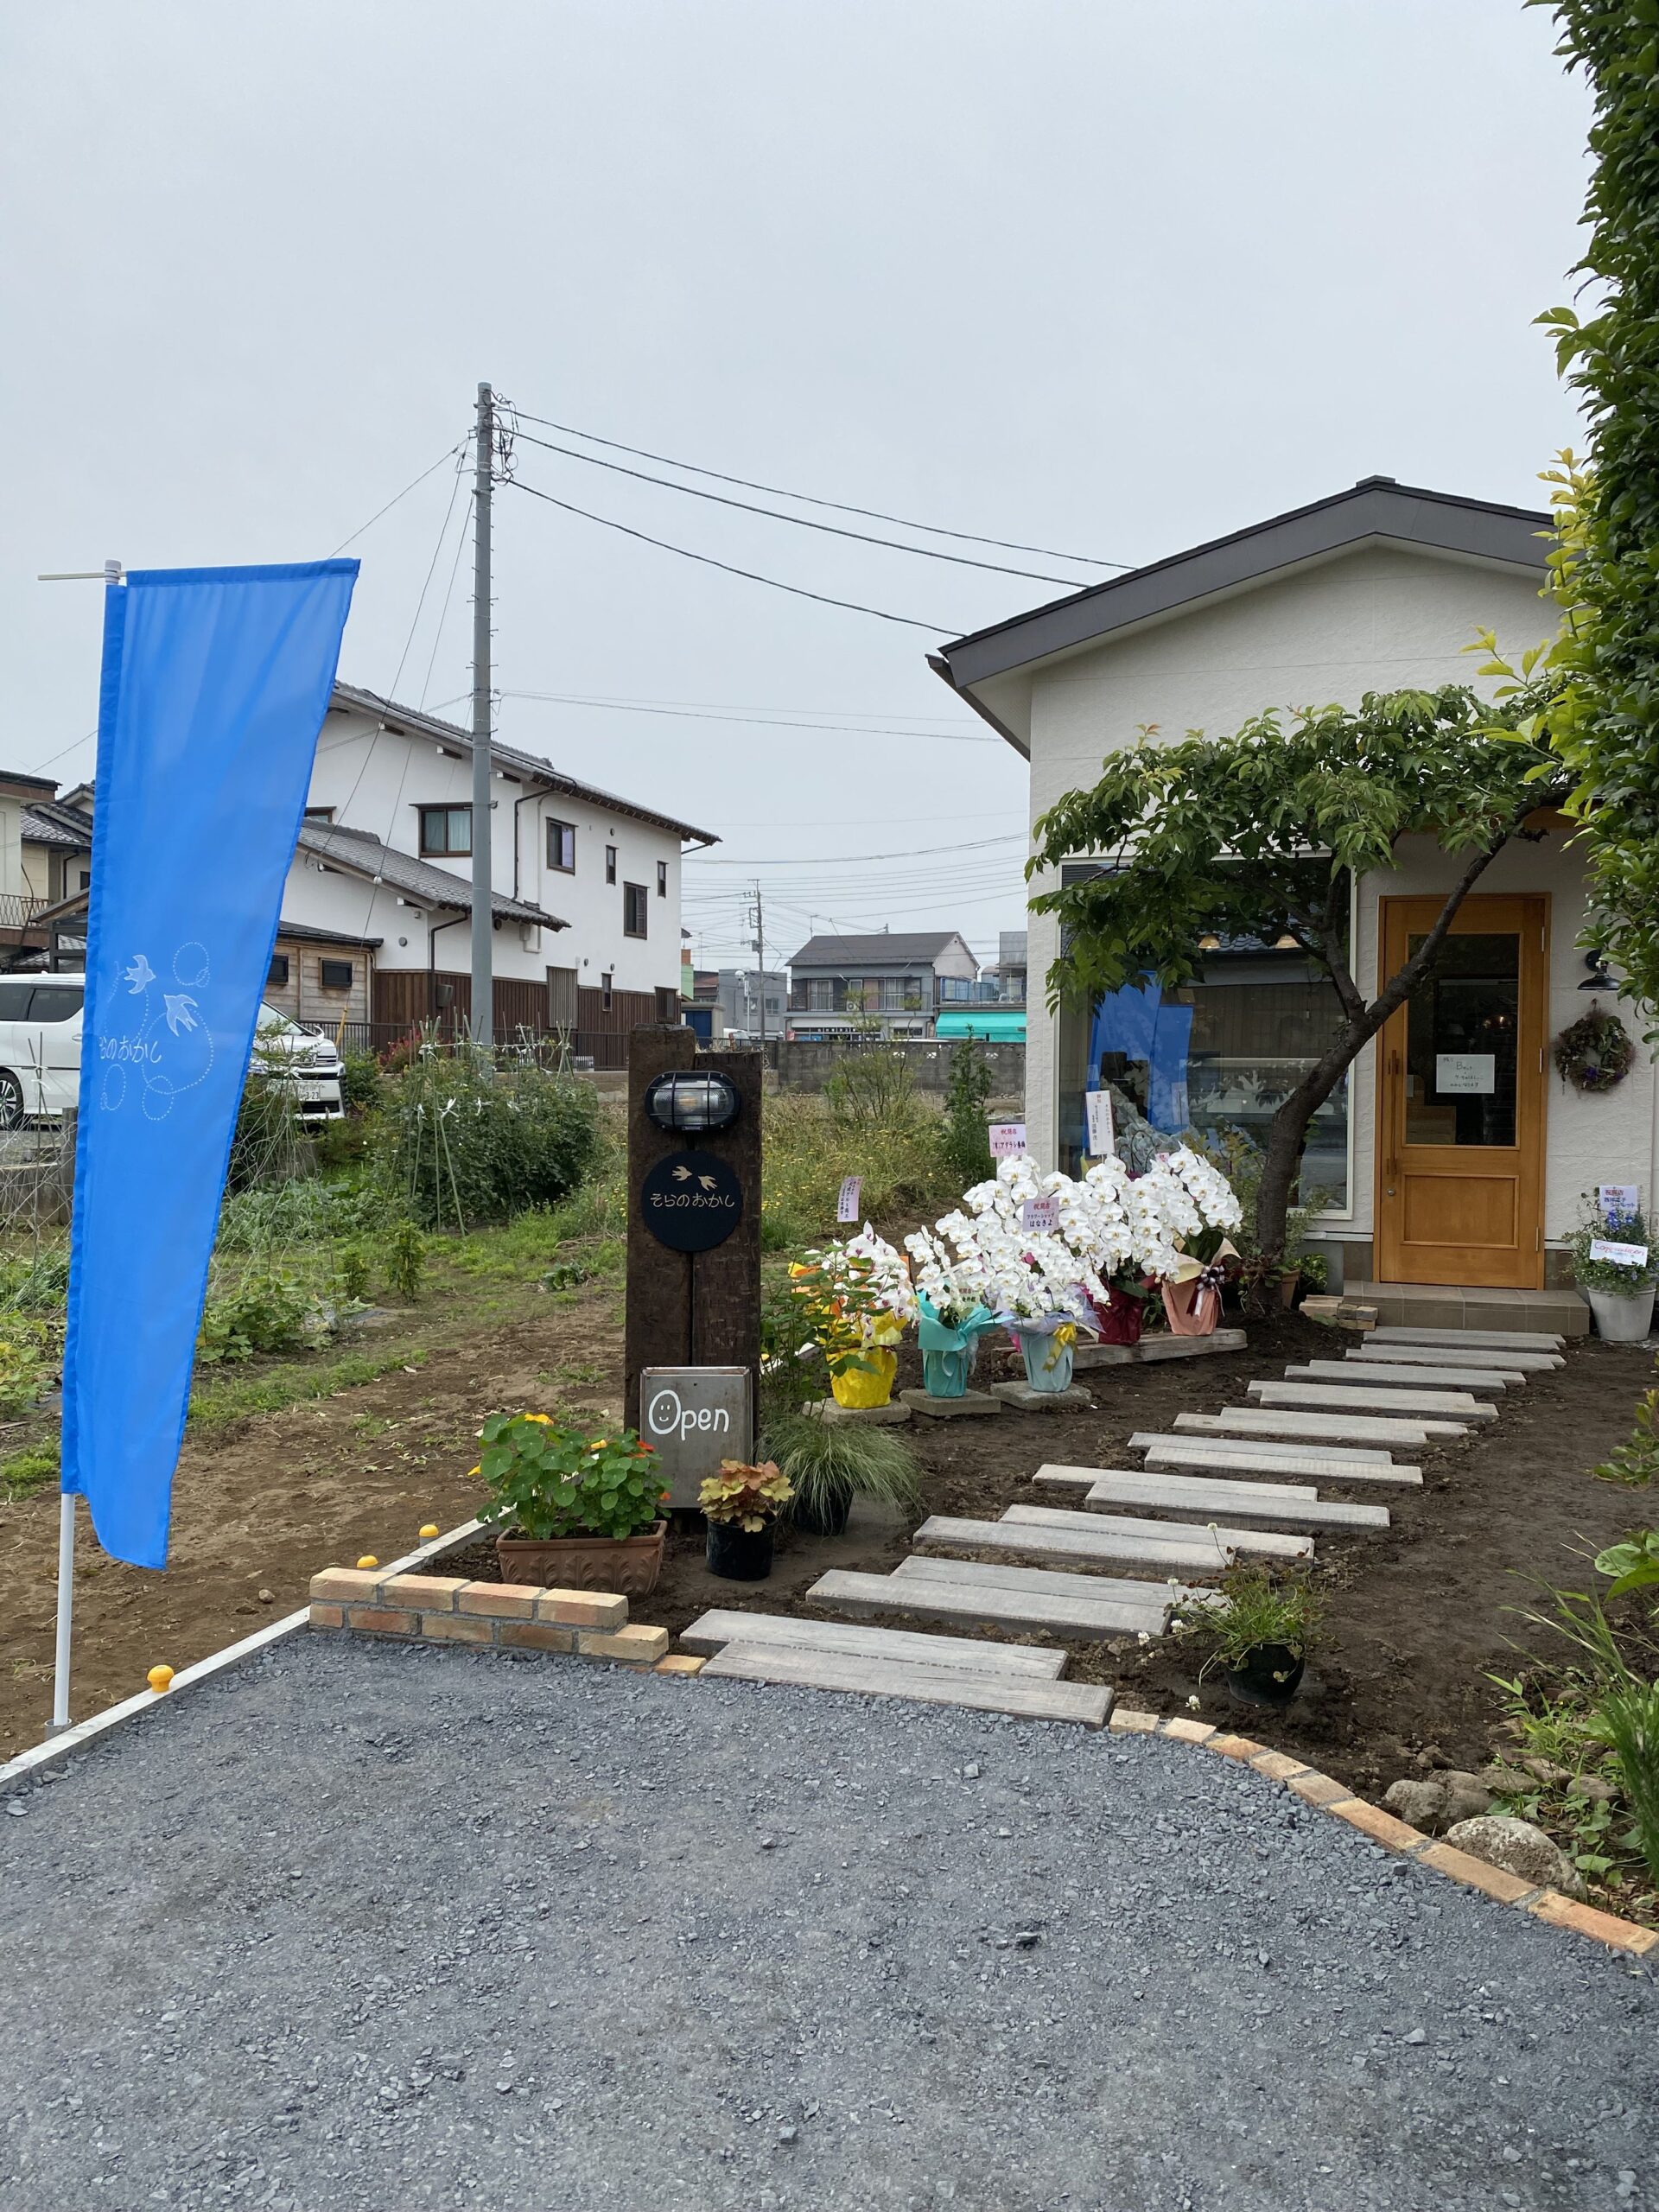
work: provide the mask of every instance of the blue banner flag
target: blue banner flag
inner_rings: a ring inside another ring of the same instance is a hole
[[[336,560],[302,565],[137,572],[106,592],[63,1400],[62,1490],[86,1497],[102,1548],[134,1566],[165,1566],[171,1491],[228,1157],[320,729],[327,709],[358,563]]]

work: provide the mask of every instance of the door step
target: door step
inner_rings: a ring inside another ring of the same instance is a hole
[[[1227,1521],[1321,1534],[1367,1533],[1389,1529],[1391,1518],[1387,1507],[1322,1501],[1311,1491],[1300,1495],[1245,1483],[1204,1480],[1181,1476],[1104,1471],[1088,1494],[1088,1506],[1109,1512],[1127,1508],[1203,1520],[1208,1525]],[[1242,1549],[1234,1530],[1217,1526],[1217,1538]]]
[[[1052,1681],[1063,1675],[1067,1661],[1065,1651],[900,1630],[862,1624],[715,1608],[702,1614],[683,1631],[680,1641],[689,1650],[712,1654],[732,1644],[834,1654],[854,1658],[890,1659],[957,1670]]]
[[[1566,1339],[1558,1332],[1474,1328],[1465,1329],[1398,1325],[1380,1325],[1369,1335],[1370,1343],[1397,1343],[1468,1348],[1491,1348],[1562,1353]]]
[[[1390,1409],[1397,1406],[1402,1414],[1418,1414],[1467,1423],[1495,1421],[1496,1408],[1462,1392],[1350,1388],[1287,1382],[1253,1381],[1247,1387],[1248,1394],[1265,1407],[1380,1414],[1390,1418]]]
[[[980,1675],[907,1661],[801,1649],[732,1643],[705,1665],[701,1676],[834,1690],[851,1694],[901,1697],[924,1702],[1102,1727],[1110,1714],[1114,1694],[1104,1685],[1021,1680],[1009,1675]]]
[[[1298,1412],[1254,1406],[1225,1409],[1216,1414],[1179,1414],[1173,1421],[1176,1431],[1210,1435],[1236,1433],[1293,1439],[1421,1447],[1433,1437],[1451,1438],[1466,1434],[1466,1424],[1418,1418],[1383,1419],[1345,1414]]]
[[[1074,1589],[1019,1587],[965,1577],[950,1580],[834,1570],[825,1573],[806,1594],[810,1603],[860,1617],[893,1613],[944,1621],[969,1628],[989,1624],[1015,1631],[1040,1631],[1090,1641],[1134,1634],[1162,1635],[1168,1623],[1169,1593],[1159,1584],[1137,1586],[1146,1592],[1130,1599],[1120,1593],[1122,1586],[1083,1575],[1065,1578]]]
[[[1503,1392],[1511,1387],[1524,1388],[1528,1377],[1522,1372],[1490,1366],[1483,1368],[1441,1368],[1388,1363],[1377,1359],[1368,1359],[1356,1365],[1342,1360],[1313,1360],[1301,1365],[1287,1366],[1285,1371],[1287,1380],[1334,1382],[1351,1387],[1368,1387],[1374,1383],[1388,1388],[1402,1387],[1427,1390]]]
[[[1242,1440],[1147,1436],[1140,1433],[1131,1438],[1131,1446],[1145,1449],[1147,1467],[1309,1477],[1320,1483],[1354,1485],[1389,1483],[1421,1487],[1423,1477],[1420,1466],[1395,1463],[1387,1452],[1344,1452],[1338,1448],[1272,1443],[1264,1438],[1258,1446]]]
[[[1204,1531],[1177,1532],[1163,1527],[1149,1536],[1137,1530],[1128,1534],[1093,1515],[1081,1517],[1087,1526],[1026,1524],[935,1516],[923,1522],[912,1541],[957,1550],[975,1549],[1129,1567],[1153,1578],[1216,1579],[1230,1561],[1226,1548]]]
[[[1062,1533],[1070,1530],[1109,1529],[1115,1540],[1161,1540],[1185,1542],[1197,1539],[1201,1532],[1181,1523],[1152,1518],[1021,1504],[1008,1507],[995,1527]],[[1205,1526],[1202,1532],[1227,1552],[1270,1558],[1311,1559],[1313,1548],[1311,1539],[1271,1529]]]
[[[1557,1352],[1516,1351],[1505,1347],[1439,1344],[1415,1345],[1393,1341],[1375,1344],[1369,1340],[1347,1352],[1346,1360],[1367,1365],[1383,1363],[1445,1367],[1459,1370],[1496,1366],[1504,1372],[1548,1373],[1565,1366],[1564,1356]]]

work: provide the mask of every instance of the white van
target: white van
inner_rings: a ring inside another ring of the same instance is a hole
[[[35,1119],[54,1119],[77,1106],[79,1082],[85,976],[79,974],[0,976],[0,1128],[12,1128]],[[302,1030],[279,1012],[261,1004],[254,1051],[254,1066],[292,1092],[296,1113],[302,1120],[337,1119],[343,1114],[340,1055],[332,1039]]]

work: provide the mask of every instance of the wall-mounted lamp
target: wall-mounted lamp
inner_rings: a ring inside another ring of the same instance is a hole
[[[1584,964],[1589,972],[1586,979],[1577,988],[1581,992],[1597,993],[1603,992],[1616,993],[1618,987],[1615,980],[1608,971],[1602,957],[1594,952],[1586,953]]]
[[[1278,950],[1300,951],[1303,949],[1299,940],[1292,934],[1287,931],[1280,935],[1274,941],[1274,949]]]
[[[1203,951],[1212,952],[1221,950],[1221,939],[1214,932],[1207,931],[1199,938],[1198,949]]]
[[[741,1104],[736,1087],[725,1075],[718,1072],[671,1071],[658,1077],[647,1089],[644,1102],[647,1116],[658,1128],[675,1134],[698,1134],[726,1128],[736,1119]]]

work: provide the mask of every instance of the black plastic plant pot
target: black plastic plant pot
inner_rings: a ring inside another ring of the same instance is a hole
[[[1228,1669],[1227,1679],[1233,1695],[1243,1703],[1262,1707],[1281,1707],[1289,1704],[1300,1687],[1305,1671],[1306,1656],[1282,1643],[1262,1643],[1247,1653],[1240,1667]]]
[[[747,1531],[735,1522],[710,1522],[707,1526],[706,1561],[710,1573],[721,1578],[741,1581],[759,1581],[770,1576],[773,1561],[773,1528],[769,1524],[760,1531]]]
[[[849,1516],[853,1493],[849,1488],[812,1496],[797,1497],[791,1509],[791,1525],[802,1534],[821,1537],[837,1537],[844,1533]]]

